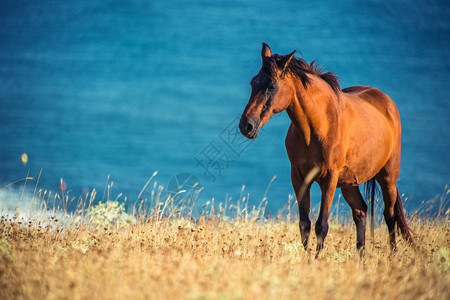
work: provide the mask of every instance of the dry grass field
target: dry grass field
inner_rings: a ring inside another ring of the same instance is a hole
[[[410,222],[418,247],[412,247],[399,238],[397,252],[389,250],[387,229],[383,223],[375,231],[375,244],[368,239],[365,252],[362,258],[356,253],[354,225],[332,222],[323,253],[315,260],[315,239],[310,240],[310,251],[302,250],[297,222],[283,218],[267,218],[262,222],[260,212],[235,207],[241,214],[233,218],[226,218],[214,208],[194,221],[163,205],[143,218],[126,221],[121,220],[121,206],[109,201],[116,206],[98,206],[89,213],[62,217],[56,213],[52,217],[28,218],[3,214],[0,221],[0,299],[450,299],[450,239],[448,214],[434,219],[413,218]],[[101,215],[91,212],[107,211],[119,213],[108,219],[108,213]]]

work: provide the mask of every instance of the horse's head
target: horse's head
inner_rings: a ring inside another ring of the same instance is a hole
[[[276,54],[272,56],[271,49],[267,44],[263,43],[263,47],[261,52],[262,60],[262,67],[258,74],[251,80],[252,92],[248,103],[241,117],[239,127],[242,134],[246,137],[252,139],[257,137],[259,130],[275,113],[279,113],[287,109],[292,98],[292,89],[289,83],[285,78],[287,67],[294,55],[295,51],[288,55],[282,56]]]

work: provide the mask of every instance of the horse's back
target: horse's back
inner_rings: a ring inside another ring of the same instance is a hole
[[[369,106],[377,109],[378,112],[389,121],[393,127],[396,127],[396,130],[400,130],[400,120],[399,113],[395,104],[391,98],[388,95],[376,88],[368,86],[355,86],[351,87],[348,87],[342,90],[343,93],[352,105],[363,108]]]
[[[359,93],[368,89],[370,89],[373,87],[365,86],[351,86],[353,87],[349,87],[342,89],[342,92],[347,93]]]
[[[376,105],[382,104],[384,106],[388,106],[395,105],[392,99],[388,95],[376,88],[368,86],[352,86],[354,87],[349,87],[342,89],[342,92],[352,100],[362,100],[371,104]]]

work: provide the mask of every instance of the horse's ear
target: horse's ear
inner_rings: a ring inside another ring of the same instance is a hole
[[[262,43],[263,45],[261,52],[261,55],[263,60],[268,57],[271,57],[272,55],[271,49],[270,48],[266,43]]]
[[[281,62],[280,69],[284,72],[292,59],[293,58],[296,51],[295,49],[291,54],[283,56]]]

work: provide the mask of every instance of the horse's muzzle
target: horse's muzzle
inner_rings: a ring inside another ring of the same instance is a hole
[[[259,123],[251,119],[249,120],[245,117],[244,116],[240,118],[239,128],[242,134],[246,137],[250,139],[254,139],[258,136],[259,128]]]

